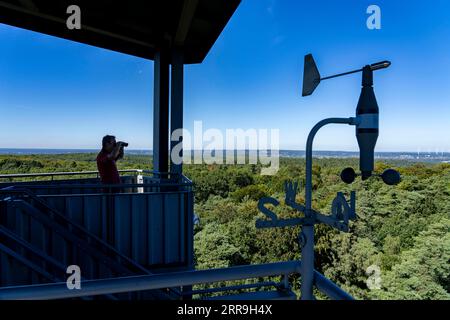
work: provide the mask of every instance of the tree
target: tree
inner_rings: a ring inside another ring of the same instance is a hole
[[[195,249],[195,253],[196,265],[198,269],[205,269],[229,267],[236,264],[235,262],[241,259],[239,248],[230,243],[230,236],[226,227],[223,225],[216,223],[211,223],[207,225],[199,232],[195,235],[194,240],[196,244]]]
[[[383,247],[383,254],[381,258],[381,266],[383,270],[391,270],[394,265],[398,263],[400,259],[401,247],[401,242],[399,237],[394,237],[390,235],[388,235],[385,239]]]
[[[385,273],[382,277],[382,289],[371,292],[372,298],[385,299],[425,299],[429,300],[442,299],[450,300],[450,220],[444,218],[439,222],[432,225],[415,238],[414,247],[402,253],[399,264],[393,266],[391,271]]]

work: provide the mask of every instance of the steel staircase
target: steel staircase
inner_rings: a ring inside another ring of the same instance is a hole
[[[73,258],[80,254],[87,256],[95,261],[109,272],[109,276],[118,277],[152,274],[152,272],[123,254],[108,243],[90,232],[84,227],[70,220],[61,213],[50,206],[27,188],[19,188],[12,186],[0,190],[0,205],[10,206],[19,210],[34,222],[42,225],[47,229],[46,239],[42,239],[44,243],[44,250],[20,236],[15,228],[9,228],[2,223],[7,217],[0,217],[0,251],[11,257],[27,268],[31,270],[47,281],[54,282],[65,281],[67,266],[55,257],[49,244],[54,237],[58,236],[68,243],[72,249],[71,253]],[[148,298],[157,299],[181,299],[180,291],[173,289],[154,290],[144,295]],[[108,299],[117,299],[112,295],[107,295]],[[130,295],[142,295],[139,293],[134,293]]]

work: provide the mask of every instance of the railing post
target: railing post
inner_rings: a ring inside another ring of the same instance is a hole
[[[284,274],[283,277],[283,283],[282,281],[284,289],[289,289],[290,285],[289,280],[289,274]]]

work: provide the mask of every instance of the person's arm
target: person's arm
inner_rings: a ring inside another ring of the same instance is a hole
[[[116,160],[118,157],[120,153],[121,149],[122,149],[120,144],[117,144],[114,148],[112,152],[111,153],[107,155],[107,157],[109,160],[113,159],[111,160]]]
[[[118,155],[115,159],[116,161],[122,159],[124,155],[124,149],[125,148],[121,147]]]

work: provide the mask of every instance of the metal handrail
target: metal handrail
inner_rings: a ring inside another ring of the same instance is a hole
[[[112,190],[132,188],[139,188],[170,187],[186,187],[190,188],[193,186],[193,182],[182,174],[178,173],[165,172],[161,172],[139,169],[132,169],[128,170],[120,170],[119,173],[133,173],[141,175],[144,174],[152,175],[151,180],[144,183],[105,184],[95,183],[69,183],[65,184],[61,183],[57,185],[47,184],[46,183],[45,188],[50,189],[106,189]],[[52,178],[59,176],[98,175],[98,171],[82,171],[80,172],[65,172],[43,173],[17,174],[4,174],[0,175],[0,179],[14,179],[21,178],[44,177],[52,177],[51,181],[56,181]],[[20,183],[30,189],[42,188],[42,185],[33,185],[34,181],[12,181],[9,183]],[[56,180],[62,182],[71,180]],[[75,182],[80,179],[74,179]],[[0,182],[0,187],[3,182]]]
[[[255,265],[239,266],[226,268],[169,273],[127,277],[82,281],[81,286],[82,290],[68,290],[65,282],[50,284],[42,284],[27,286],[10,287],[0,288],[0,300],[30,300],[59,299],[121,293],[160,289],[162,288],[228,281],[281,275],[296,274],[300,273],[301,261],[287,261],[281,262]],[[320,273],[314,269],[314,281],[318,289],[327,296],[332,299],[341,300],[353,300],[354,298],[340,288],[335,284]]]
[[[16,174],[0,174],[0,179],[14,178],[41,177],[50,177],[63,176],[86,175],[97,175],[100,173],[97,171],[82,171],[78,172],[60,172],[38,173]],[[151,174],[159,176],[164,175],[179,176],[179,173],[163,172],[139,169],[130,169],[128,170],[118,170],[119,173],[138,173]]]
[[[83,175],[91,175],[98,174],[98,171],[81,171],[79,172],[60,172],[38,173],[16,174],[4,174],[0,175],[0,178],[17,178],[36,177],[49,177],[62,176]],[[136,170],[120,170],[119,173],[132,173],[136,172]]]
[[[136,184],[78,184],[71,184],[49,185],[45,185],[45,189],[69,189],[73,188],[80,189],[107,189],[111,188],[114,189],[129,188],[144,187],[142,188],[149,187],[163,187],[186,186],[193,186],[189,183],[172,183],[168,182],[166,183],[158,183]],[[42,185],[22,185],[27,188],[30,189],[42,188]]]
[[[100,295],[111,293],[116,293],[133,292],[192,285],[197,284],[247,279],[254,278],[299,273],[300,261],[289,261],[282,262],[256,265],[240,266],[218,269],[179,272],[149,275],[83,281],[81,284],[81,290],[68,290],[65,282],[60,283],[14,287],[0,288],[0,299],[12,300],[15,299],[21,300],[32,299],[58,299],[89,296]]]

